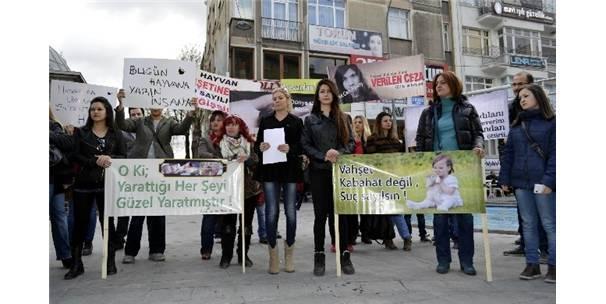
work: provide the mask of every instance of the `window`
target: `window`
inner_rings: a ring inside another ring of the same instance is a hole
[[[491,88],[493,84],[493,79],[479,77],[473,76],[466,76],[465,79],[465,84],[466,92],[474,91],[479,90]]]
[[[461,0],[461,4],[465,6],[475,7],[479,7],[480,5],[480,0]]]
[[[409,32],[410,23],[409,22],[409,11],[401,9],[393,8],[389,8],[388,19],[388,27],[389,37],[393,38],[406,39],[410,39]]]
[[[542,54],[545,57],[547,57],[547,62],[551,64],[555,64],[556,62],[556,40],[552,38],[541,38],[541,42]]]
[[[345,0],[308,0],[308,23],[311,25],[317,25],[329,27],[345,28]]]
[[[482,30],[463,27],[463,53],[469,55],[474,55],[489,56],[489,47],[488,32]]]
[[[294,21],[298,21],[298,0],[263,0],[262,5],[262,17],[267,18],[282,20]]]
[[[297,78],[295,79],[301,78],[300,71],[300,56],[297,54],[282,54],[270,52],[264,52],[263,71],[263,79],[269,79],[276,80],[280,79]]]
[[[328,78],[327,67],[332,66],[338,66],[347,64],[347,60],[345,59],[319,57],[309,56],[309,78],[314,79],[319,79]]]
[[[233,16],[238,17],[236,18],[250,19],[254,19],[253,8],[253,0],[236,0],[232,2],[234,2],[233,9]]]
[[[521,29],[508,28],[504,28],[498,31],[500,47],[505,53],[510,54],[525,55],[530,56],[541,57],[541,41],[540,32]]]
[[[501,78],[501,85],[507,85],[512,83],[513,81],[513,76],[506,76]]]
[[[451,51],[449,35],[449,24],[447,23],[443,23],[443,40],[444,50],[445,52],[449,52]]]
[[[231,69],[230,76],[234,78],[247,79],[254,79],[254,49],[240,48],[232,48],[231,63]]]

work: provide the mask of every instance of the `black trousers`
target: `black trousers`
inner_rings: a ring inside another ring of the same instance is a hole
[[[90,214],[93,204],[97,204],[97,209],[99,213],[99,219],[102,228],[104,224],[104,191],[96,192],[81,192],[74,189],[73,194],[74,223],[73,236],[71,239],[71,243],[72,249],[76,244],[81,245],[84,241],[90,222]],[[110,245],[115,240],[116,235],[113,217],[109,217],[109,231],[108,240]]]
[[[326,221],[328,218],[329,226],[329,230],[331,230],[331,235],[334,235],[334,204],[332,183],[332,171],[328,170],[312,170],[310,172],[312,182],[311,187],[314,209],[314,236],[315,252],[324,252],[325,232]],[[339,229],[340,249],[341,253],[347,249],[347,245],[350,239],[348,215],[339,215]]]
[[[235,229],[237,218],[239,218],[239,214],[227,214],[223,215],[221,239],[223,252],[223,255],[230,257],[233,256],[233,250],[235,239]],[[244,222],[246,241],[246,250],[247,252],[250,241],[250,237],[252,234],[252,223],[256,206],[257,204],[258,194],[249,198],[245,199],[244,206]],[[240,225],[238,229],[238,234],[241,235],[242,231],[242,223],[240,220]],[[241,237],[238,237],[238,243],[241,247]],[[238,250],[238,255],[240,255],[242,251]]]
[[[424,214],[416,214],[418,224],[419,234],[420,237],[427,236],[427,234]],[[412,237],[412,233],[411,214],[405,214],[404,217],[405,217],[405,221],[411,235]]]
[[[127,239],[125,249],[125,255],[136,256],[140,250],[140,246],[143,226],[146,217],[147,219],[147,223],[149,247],[149,254],[160,253],[164,253],[166,244],[165,238],[166,234],[166,221],[165,216],[132,216],[127,235]]]
[[[128,230],[129,221],[130,217],[126,216],[119,216],[117,222],[116,233],[118,237],[123,239],[126,237]]]

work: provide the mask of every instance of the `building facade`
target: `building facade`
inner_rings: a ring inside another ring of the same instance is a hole
[[[208,11],[207,40],[205,48],[202,69],[219,74],[237,78],[254,79],[327,78],[327,67],[357,62],[364,62],[420,54],[425,54],[428,77],[444,69],[449,69],[453,62],[450,28],[443,25],[450,22],[450,9],[447,2],[439,0],[410,1],[404,0],[215,0],[207,2]]]
[[[464,90],[468,92],[486,89],[493,87],[511,84],[513,75],[521,71],[528,71],[538,80],[550,80],[543,84],[547,90],[555,91],[555,79],[556,59],[556,49],[555,0],[460,0],[450,1],[454,38],[454,63],[457,73],[465,83]]]

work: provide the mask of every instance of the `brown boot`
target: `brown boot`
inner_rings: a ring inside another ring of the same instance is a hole
[[[295,271],[294,266],[293,253],[294,255],[294,244],[293,242],[292,246],[288,246],[287,242],[285,241],[284,240],[284,245],[285,265],[285,271],[291,273]]]
[[[268,272],[271,274],[278,274],[279,272],[279,264],[280,266],[278,248],[277,243],[276,246],[272,248],[271,246],[268,246],[269,252],[269,267]]]

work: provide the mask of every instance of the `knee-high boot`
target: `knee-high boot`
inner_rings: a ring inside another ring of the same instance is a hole
[[[73,262],[71,266],[69,271],[64,275],[64,279],[67,280],[73,279],[85,272],[84,271],[84,269],[82,261],[82,243],[76,245],[72,246],[72,254]]]
[[[220,263],[220,267],[224,269],[229,267],[231,260],[233,256],[233,251],[235,235],[235,227],[230,225],[225,225],[222,230],[221,242],[222,248],[222,255]]]
[[[244,243],[245,249],[245,253],[244,258],[246,267],[251,267],[253,266],[253,262],[249,259],[248,254],[251,239],[252,231],[252,227],[245,227],[245,236],[244,234],[245,241],[245,245]],[[238,236],[238,243],[237,248],[238,262],[241,266],[242,262],[242,240],[241,231],[240,229],[240,233]]]

